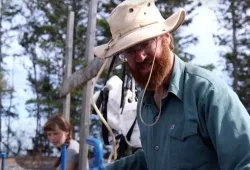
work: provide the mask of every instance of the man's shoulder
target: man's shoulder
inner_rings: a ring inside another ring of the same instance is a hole
[[[185,72],[185,82],[194,88],[201,88],[205,90],[209,88],[210,89],[212,89],[216,91],[220,91],[221,92],[226,90],[227,92],[230,88],[230,87],[224,79],[215,73],[211,71],[201,67],[197,65],[186,63]]]
[[[195,78],[197,80],[204,81],[212,84],[214,85],[223,83],[221,84],[225,85],[226,82],[220,76],[215,73],[207,69],[203,68],[200,66],[194,64],[186,63],[186,67],[185,72],[186,76],[188,76],[190,78]]]

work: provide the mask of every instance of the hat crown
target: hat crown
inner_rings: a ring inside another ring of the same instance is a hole
[[[159,22],[163,22],[165,21],[160,12],[156,6],[154,0],[125,0],[114,9],[107,20],[109,24],[112,37],[113,40],[116,40],[125,35],[136,30],[141,28],[142,27],[153,24]]]
[[[137,44],[152,38],[162,35],[166,33],[170,33],[178,29],[183,22],[185,18],[185,10],[181,9],[170,16],[166,19],[163,18],[159,10],[155,5],[154,0],[125,0],[114,9],[108,18],[107,21],[110,27],[112,38],[105,44],[95,47],[94,50],[95,55],[101,58],[105,59],[119,53],[120,52]]]

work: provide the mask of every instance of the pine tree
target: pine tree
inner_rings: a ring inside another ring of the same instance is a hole
[[[27,68],[28,73],[28,77],[27,79],[30,85],[34,95],[34,97],[27,101],[27,108],[30,116],[36,118],[37,124],[36,133],[34,143],[34,149],[39,145],[47,145],[47,141],[44,144],[42,130],[43,122],[47,120],[48,117],[54,114],[62,113],[62,101],[59,97],[59,93],[63,80],[64,74],[66,47],[66,36],[68,15],[70,11],[75,11],[73,59],[72,72],[74,72],[86,66],[84,53],[85,49],[86,33],[86,22],[87,15],[85,7],[79,0],[68,0],[60,1],[46,0],[42,1],[36,0],[24,0],[25,7],[23,11],[23,16],[26,22],[23,26],[20,32],[20,43],[24,49],[24,56],[28,56],[32,64],[31,68]],[[71,96],[71,117],[70,121],[74,128],[74,133],[77,134],[79,129],[81,108],[81,89],[80,89],[73,92]]]
[[[230,83],[235,92],[238,94],[240,99],[250,113],[250,96],[249,98],[250,90],[250,49],[250,30],[249,26],[250,24],[250,16],[249,12],[250,6],[250,1],[225,0],[220,0],[218,9],[216,10],[218,23],[220,24],[220,29],[217,34],[214,35],[217,45],[221,46],[220,56],[224,59],[226,64],[224,69],[226,70],[232,82]]]
[[[14,17],[20,10],[16,4],[11,0],[7,1],[1,0],[0,3],[0,116],[0,132],[1,130],[0,136],[0,140],[1,144],[0,148],[1,152],[6,152],[7,156],[20,154],[23,148],[21,143],[19,143],[20,139],[17,136],[17,131],[14,131],[12,125],[12,121],[18,119],[18,114],[15,107],[13,103],[14,95],[14,91],[13,82],[8,81],[12,78],[7,77],[9,72],[6,68],[4,61],[5,58],[10,57],[14,57],[14,53],[9,53],[9,49],[11,49],[11,43],[13,39],[13,32],[15,24],[11,24]],[[6,132],[2,131],[2,127],[6,127]]]

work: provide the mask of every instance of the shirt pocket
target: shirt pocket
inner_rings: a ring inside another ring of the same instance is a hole
[[[176,168],[180,170],[195,170],[202,166],[204,162],[203,156],[204,152],[204,144],[201,138],[198,134],[198,129],[197,131],[198,125],[194,122],[190,123],[172,125],[170,129],[168,134],[169,136],[169,146],[170,154],[169,152],[170,159],[170,163],[171,167]]]

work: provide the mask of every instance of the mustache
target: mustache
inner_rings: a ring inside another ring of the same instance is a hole
[[[145,60],[141,63],[139,64],[144,64],[153,63],[153,59],[147,59]]]
[[[144,61],[140,63],[136,63],[136,67],[137,66],[141,67],[140,66],[148,65],[152,65],[153,64],[153,60],[148,60]]]

